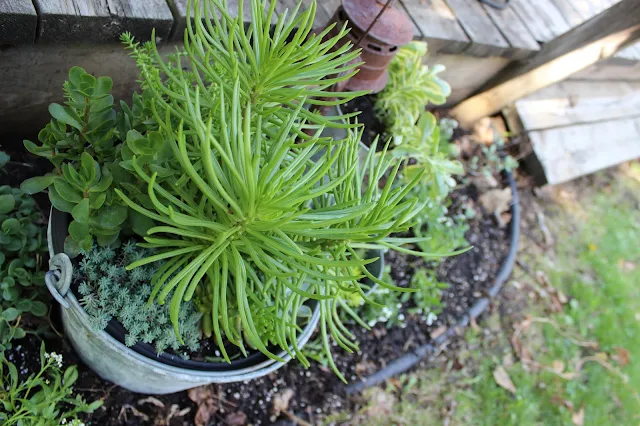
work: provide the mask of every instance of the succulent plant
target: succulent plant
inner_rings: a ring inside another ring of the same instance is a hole
[[[47,294],[44,285],[44,274],[40,268],[46,251],[46,244],[43,220],[32,197],[25,194],[19,189],[6,186],[0,186],[0,343],[0,353],[10,346],[10,339],[24,337],[25,331],[13,323],[22,313],[30,313],[37,316],[47,315],[48,307],[43,301],[47,301]]]
[[[69,80],[64,84],[65,104],[51,104],[49,108],[52,120],[38,135],[40,145],[27,140],[23,144],[31,153],[49,159],[55,168],[52,173],[26,180],[20,187],[25,193],[32,194],[47,189],[52,205],[59,210],[72,214],[74,220],[70,224],[66,251],[74,253],[81,249],[90,250],[94,239],[101,245],[109,245],[116,240],[127,218],[127,209],[113,191],[119,181],[130,179],[129,174],[119,166],[119,149],[122,133],[131,130],[144,121],[140,96],[132,109],[127,107],[116,114],[113,97],[110,93],[113,81],[107,77],[96,78],[79,67],[73,67],[69,73]],[[114,182],[114,175],[121,179]]]

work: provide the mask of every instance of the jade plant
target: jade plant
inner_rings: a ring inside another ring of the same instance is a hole
[[[168,305],[169,317],[179,343],[185,343],[184,311],[194,304],[202,314],[201,326],[205,335],[211,334],[224,360],[230,363],[232,346],[245,355],[256,349],[273,360],[284,361],[273,347],[309,364],[297,343],[302,328],[315,308],[319,311],[322,348],[330,355],[331,340],[349,352],[358,349],[353,335],[343,323],[338,311],[343,310],[364,326],[368,327],[344,301],[354,294],[371,304],[363,277],[391,290],[403,290],[373,276],[365,266],[375,260],[361,254],[372,249],[390,249],[429,258],[441,256],[413,250],[413,245],[427,238],[397,238],[394,234],[407,232],[428,201],[408,196],[423,180],[425,171],[418,171],[400,185],[396,184],[404,161],[386,153],[391,141],[387,141],[378,156],[374,145],[362,162],[359,143],[362,130],[351,114],[324,118],[318,106],[339,105],[363,93],[333,93],[332,86],[355,75],[359,52],[342,40],[347,32],[346,26],[330,37],[331,27],[317,34],[312,31],[316,2],[301,13],[281,14],[272,29],[276,1],[251,0],[251,24],[244,26],[242,1],[234,18],[223,0],[190,1],[183,47],[168,57],[160,55],[154,40],[140,45],[127,33],[121,38],[139,67],[142,95],[135,95],[133,109],[123,103],[119,112],[113,114],[110,95],[103,96],[109,85],[83,75],[79,84],[84,98],[69,94],[76,83],[67,83],[68,105],[51,109],[54,120],[41,138],[42,146],[26,145],[32,151],[56,160],[54,173],[24,185],[34,191],[48,187],[50,197],[63,196],[58,187],[73,187],[60,209],[71,213],[80,231],[69,228],[72,239],[86,251],[94,236],[98,244],[118,246],[126,234],[135,232],[149,255],[126,265],[130,272],[153,265],[156,270],[150,280],[149,304]],[[338,141],[324,135],[327,127],[347,128],[347,137]],[[92,207],[93,184],[105,193],[104,202]],[[95,133],[88,132],[90,122],[83,117],[96,112]],[[118,218],[105,229],[101,215]],[[331,368],[344,380],[329,356]],[[88,156],[78,153],[83,146]],[[58,152],[68,154],[59,160]]]
[[[43,301],[47,300],[44,284],[44,274],[41,268],[46,251],[46,241],[43,220],[32,197],[25,194],[19,189],[6,186],[0,186],[0,294],[1,298],[0,325],[0,354],[11,347],[11,341],[25,336],[25,329],[20,326],[22,315],[26,313],[37,316],[45,316],[48,312],[48,307]],[[8,158],[4,152],[0,152],[0,158]]]

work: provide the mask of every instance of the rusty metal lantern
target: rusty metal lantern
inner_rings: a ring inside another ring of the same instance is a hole
[[[409,17],[403,12],[392,6],[393,0],[388,1],[378,0],[342,0],[342,3],[328,24],[337,23],[335,28],[342,28],[346,21],[351,29],[346,37],[356,46],[362,47],[360,61],[365,62],[359,68],[359,73],[346,82],[346,87],[335,88],[339,90],[345,89],[350,91],[369,90],[376,94],[384,88],[389,78],[387,69],[398,48],[410,42],[413,37],[413,28]]]

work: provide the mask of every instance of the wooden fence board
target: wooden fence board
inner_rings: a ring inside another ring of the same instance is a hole
[[[633,83],[606,81],[601,83],[568,80],[543,89],[523,99],[516,101],[515,106],[526,131],[532,131],[579,124],[632,117],[640,115],[640,83]]]
[[[528,0],[512,0],[509,7],[513,8],[523,21],[538,42],[547,42],[566,32],[571,28],[558,9],[550,0],[538,0],[534,1]]]
[[[465,33],[452,11],[443,0],[400,0],[400,3],[421,32],[422,38],[428,42],[432,53],[440,52],[443,53],[461,53],[469,46],[470,42],[469,38]]]
[[[479,56],[500,56],[509,50],[510,46],[480,3],[476,0],[446,0],[471,42],[470,46],[465,50],[469,54]]]
[[[0,44],[29,44],[34,43],[37,23],[37,18],[36,11],[30,0],[2,0],[0,3]]]
[[[580,176],[592,173],[598,170],[640,157],[640,117],[584,124],[567,127],[530,132],[529,136],[536,156],[542,166],[547,182],[551,184],[565,182]]]
[[[129,31],[138,39],[149,40],[152,30],[155,27],[157,37],[164,40],[168,39],[173,23],[173,17],[170,9],[165,0],[34,0],[38,11],[39,21],[38,41],[47,42],[61,42],[90,43],[117,42],[122,32]]]
[[[510,58],[515,59],[521,59],[530,56],[539,50],[540,46],[520,17],[513,9],[508,7],[502,10],[491,7],[487,5],[483,5],[487,13],[492,20],[510,44],[512,48],[507,53]]]

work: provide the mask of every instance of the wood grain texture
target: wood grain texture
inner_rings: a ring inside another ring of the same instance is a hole
[[[539,42],[547,42],[566,32],[571,28],[558,9],[551,0],[538,0],[534,1],[528,0],[511,0],[510,5],[520,17],[535,39]]]
[[[624,0],[581,25],[544,45],[538,54],[525,61],[515,61],[492,80],[484,91],[463,102],[454,108],[452,114],[463,126],[468,125],[483,117],[499,111],[507,105],[542,88],[563,80],[573,74],[603,59],[611,56],[625,44],[640,37],[640,10],[637,6],[637,0]]]
[[[569,77],[570,80],[587,81],[615,81],[636,82],[640,81],[640,62],[632,63],[626,60],[622,61],[618,58],[614,57],[599,62],[590,66],[579,72]]]
[[[545,88],[523,99],[516,101],[515,106],[525,129],[531,131],[609,120],[633,117],[640,115],[640,83],[634,83],[607,81],[603,82],[574,81],[568,80]]]
[[[34,0],[37,8],[40,22],[38,36],[38,41],[47,43],[54,42],[94,43],[117,42],[122,32],[129,31],[139,40],[148,40],[155,27],[157,37],[163,40],[167,40],[173,24],[173,16],[165,0]]]
[[[29,44],[34,42],[36,33],[37,19],[36,11],[30,0],[0,0],[0,44]]]
[[[509,43],[511,48],[506,52],[508,57],[515,59],[521,59],[530,56],[539,50],[540,46],[520,17],[512,8],[507,8],[502,10],[491,7],[487,5],[483,6],[488,15]]]
[[[577,125],[566,127],[530,132],[529,135],[535,155],[542,166],[548,184],[555,184],[565,182],[584,175],[640,157],[640,117],[629,118]]]
[[[423,39],[429,43],[429,48],[432,53],[440,52],[443,53],[460,53],[466,50],[471,42],[459,23],[454,14],[443,0],[398,0],[420,31]]]
[[[500,31],[495,25],[482,6],[477,0],[445,0],[455,15],[463,29],[469,38],[471,43],[466,52],[471,55],[482,56],[501,56],[510,46]]]

